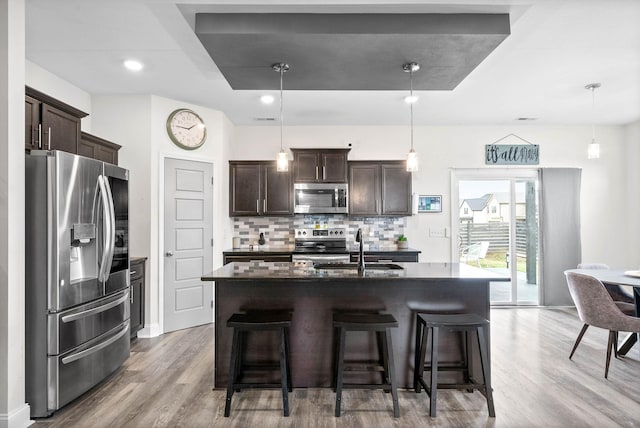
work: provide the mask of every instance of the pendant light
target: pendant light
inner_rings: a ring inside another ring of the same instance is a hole
[[[410,172],[418,171],[418,157],[415,151],[413,142],[414,138],[413,115],[413,103],[417,100],[413,95],[413,73],[420,69],[420,65],[414,62],[403,64],[403,71],[410,73],[410,95],[406,99],[410,106],[410,139],[411,143],[410,150],[407,156],[406,166],[406,170]]]
[[[280,150],[277,156],[277,172],[284,172],[288,171],[289,162],[289,158],[288,153],[284,151],[283,146],[283,74],[289,70],[289,65],[285,63],[277,63],[272,65],[273,69],[280,74]]]
[[[600,156],[600,145],[596,142],[595,135],[595,94],[594,96],[595,89],[601,87],[601,83],[592,83],[585,86],[585,89],[591,90],[592,96],[592,119],[591,117],[592,125],[592,138],[591,142],[588,146],[588,159],[598,159]]]

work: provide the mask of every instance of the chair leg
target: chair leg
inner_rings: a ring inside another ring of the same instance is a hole
[[[422,328],[422,324],[418,319],[416,322],[414,361],[414,389],[416,393],[421,393],[421,386],[419,380],[418,381],[420,372],[419,367],[425,361],[420,361],[421,351],[421,342]]]
[[[376,339],[380,346],[381,359],[383,368],[382,377],[382,384],[391,384],[390,380],[390,376],[388,354],[388,347],[385,334],[384,332],[378,331],[376,334]],[[384,389],[385,392],[391,392],[390,390]]]
[[[484,327],[478,327],[477,329],[478,343],[479,347],[483,378],[484,378],[485,394],[488,407],[488,412],[490,417],[495,417],[495,410],[492,392],[490,368],[488,360],[488,353],[489,351],[487,346]]]
[[[227,391],[225,406],[224,416],[229,418],[230,412],[231,400],[234,393],[234,384],[236,380],[238,365],[239,353],[240,331],[234,328],[232,347],[229,367]]]
[[[614,343],[615,333],[614,331],[609,331],[609,334],[607,348],[607,354],[606,358],[605,373],[604,377],[608,379],[608,373],[610,364],[610,360],[612,351],[612,347],[613,349],[615,345]]]
[[[336,374],[336,393],[335,416],[340,418],[341,410],[341,404],[343,381],[344,356],[345,346],[345,340],[346,330],[343,328],[339,328],[338,351],[338,356]]]
[[[417,388],[415,389],[417,393],[420,393],[424,374],[424,364],[426,356],[426,351],[429,338],[429,328],[425,325],[422,329],[422,337],[421,341],[420,350],[418,369],[418,379]]]
[[[431,342],[431,362],[430,385],[430,417],[436,417],[436,406],[438,382],[437,378],[438,370],[438,345],[439,327],[432,327]]]
[[[292,384],[291,369],[290,352],[289,329],[285,327],[285,331],[284,333],[286,353],[285,352],[286,358],[287,371],[288,391],[292,393]]]
[[[570,354],[569,358],[571,361],[571,359],[579,344],[582,338],[589,326],[589,325],[585,323],[582,328],[575,342],[572,350]]]
[[[288,393],[289,389],[288,372],[289,372],[288,365],[287,357],[286,338],[285,328],[280,328],[280,363],[281,381],[281,385],[283,404],[283,413],[285,417],[289,416],[289,410]]]
[[[614,356],[616,359],[620,358],[618,352],[618,333],[616,330],[614,333],[614,346],[613,348]]]
[[[396,378],[394,358],[393,354],[392,337],[390,329],[386,327],[385,336],[385,341],[384,339],[387,364],[387,375],[390,381],[391,385],[391,391],[393,403],[393,413],[395,418],[399,418],[400,414],[399,411],[399,407],[397,389],[397,382]]]

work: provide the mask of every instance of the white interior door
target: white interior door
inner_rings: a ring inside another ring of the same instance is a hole
[[[203,274],[212,270],[213,234],[213,205],[212,201],[213,189],[213,164],[166,158],[164,170],[164,288],[164,332],[167,332],[213,322],[213,289],[211,283],[204,283],[200,279]]]

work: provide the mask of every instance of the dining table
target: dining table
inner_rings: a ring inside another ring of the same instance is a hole
[[[619,285],[632,287],[634,300],[636,308],[636,316],[640,316],[640,270],[608,269],[574,269],[566,271],[592,276],[598,279],[604,284]],[[618,355],[626,355],[629,351],[639,339],[640,332],[632,332],[627,335],[619,346],[618,351]]]

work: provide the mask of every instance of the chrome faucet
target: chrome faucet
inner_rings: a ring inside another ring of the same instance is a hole
[[[359,228],[356,235],[356,242],[359,242],[359,252],[358,269],[359,274],[363,274],[365,270],[365,264],[363,250],[363,235],[362,230],[363,229]]]

